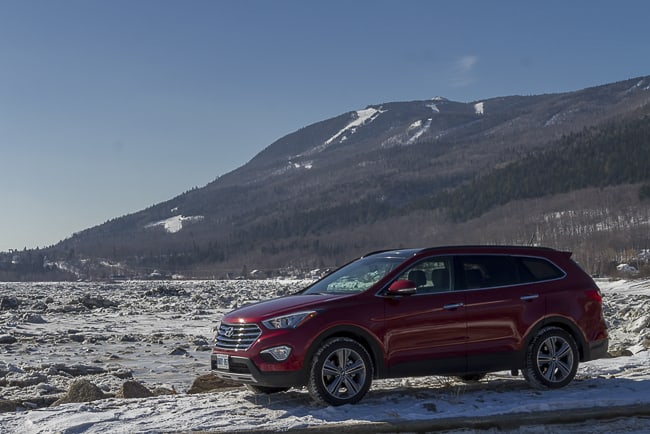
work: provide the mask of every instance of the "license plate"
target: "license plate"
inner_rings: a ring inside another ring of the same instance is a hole
[[[217,365],[217,369],[228,370],[229,370],[229,360],[228,355],[222,354],[217,354],[216,357]]]

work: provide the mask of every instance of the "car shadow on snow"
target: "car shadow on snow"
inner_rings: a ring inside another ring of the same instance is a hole
[[[270,395],[248,394],[243,398],[254,405],[285,413],[278,417],[315,418],[325,422],[339,422],[356,419],[378,422],[390,422],[407,417],[413,419],[437,419],[459,416],[460,406],[464,417],[483,415],[552,410],[552,405],[561,401],[563,409],[578,408],[603,407],[605,412],[610,407],[634,405],[645,400],[650,404],[650,395],[642,391],[650,389],[650,380],[636,380],[610,377],[578,378],[564,388],[543,390],[532,389],[521,377],[489,377],[478,382],[466,383],[448,379],[409,378],[408,385],[382,384],[381,380],[376,382],[366,396],[357,404],[338,407],[320,405],[313,401],[305,388]]]
[[[294,416],[313,415],[315,410],[334,410],[331,415],[336,416],[336,409],[352,409],[367,410],[378,407],[389,407],[393,404],[402,405],[406,402],[425,404],[429,401],[433,404],[436,400],[459,401],[462,397],[472,393],[489,391],[493,392],[508,391],[531,390],[523,380],[515,378],[511,379],[494,378],[468,383],[442,378],[423,377],[425,378],[408,378],[408,385],[390,383],[384,385],[381,380],[377,381],[363,399],[357,404],[338,407],[327,406],[319,404],[312,400],[306,388],[292,389],[286,392],[264,395],[251,392],[243,398],[254,405],[259,406],[272,410],[287,411]],[[434,411],[435,405],[425,405],[430,411]],[[341,420],[337,416],[332,421]]]

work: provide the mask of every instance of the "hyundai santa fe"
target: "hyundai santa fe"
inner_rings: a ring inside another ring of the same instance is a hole
[[[521,372],[528,383],[534,388],[560,388],[572,382],[579,363],[606,356],[608,347],[607,327],[603,317],[601,292],[592,279],[571,258],[570,252],[538,247],[494,246],[453,246],[422,249],[389,250],[370,253],[347,264],[295,294],[242,307],[225,315],[219,325],[211,358],[211,370],[219,377],[242,383],[255,392],[272,393],[305,386],[316,401],[331,405],[355,404],[367,393],[373,379],[435,375],[449,375],[468,380],[481,378],[488,372],[510,370],[514,376]]]

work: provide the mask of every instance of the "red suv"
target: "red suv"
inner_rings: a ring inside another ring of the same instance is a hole
[[[573,380],[579,363],[607,356],[608,334],[602,311],[602,296],[594,281],[571,259],[571,253],[546,248],[499,246],[456,246],[424,249],[387,250],[368,254],[345,265],[296,294],[242,307],[224,316],[219,328],[212,356],[212,370],[217,376],[243,383],[256,392],[272,393],[306,385],[312,397],[321,403],[339,405],[358,402],[370,388],[372,379],[434,375],[452,375],[477,380],[489,372],[509,370],[516,376],[520,369],[528,383],[537,388],[560,388]]]

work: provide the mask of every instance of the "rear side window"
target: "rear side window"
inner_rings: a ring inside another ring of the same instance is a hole
[[[493,255],[470,255],[466,256],[459,256],[460,268],[464,282],[465,289],[484,288],[513,285],[519,283],[516,266],[513,258],[509,256]]]
[[[520,263],[519,270],[522,283],[557,279],[562,277],[566,274],[556,266],[543,258],[522,257],[518,258]]]
[[[515,285],[525,283],[531,283],[562,278],[566,273],[548,260],[538,257],[518,257],[506,255],[468,255],[459,257],[461,274],[465,289],[486,288]]]

